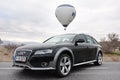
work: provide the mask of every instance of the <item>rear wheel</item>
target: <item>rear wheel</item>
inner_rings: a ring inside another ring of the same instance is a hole
[[[61,54],[58,59],[56,67],[56,71],[58,75],[58,76],[62,77],[66,76],[70,73],[71,67],[71,59],[69,55],[65,54]]]
[[[101,53],[100,52],[97,56],[97,61],[93,63],[96,65],[101,65],[103,61],[103,57]]]

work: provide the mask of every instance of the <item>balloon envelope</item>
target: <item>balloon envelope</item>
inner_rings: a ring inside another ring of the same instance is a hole
[[[58,6],[56,9],[56,10],[55,14],[60,23],[65,27],[67,27],[72,21],[75,17],[76,16],[76,12],[75,8],[71,5],[67,4],[65,4]]]

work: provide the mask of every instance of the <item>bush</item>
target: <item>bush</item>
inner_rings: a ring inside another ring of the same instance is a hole
[[[15,49],[20,46],[23,46],[23,44],[19,45],[10,43],[6,45],[4,45],[4,49],[5,47],[8,51],[8,52],[12,53],[10,52],[14,52]]]
[[[101,45],[103,49],[103,52],[108,53],[113,53],[117,51],[115,51],[117,48],[120,48],[120,40],[119,42],[120,38],[119,40],[119,35],[115,33],[111,33],[107,35],[108,40],[105,39],[107,38],[102,38],[100,42]],[[119,49],[119,50],[120,50],[120,49]]]

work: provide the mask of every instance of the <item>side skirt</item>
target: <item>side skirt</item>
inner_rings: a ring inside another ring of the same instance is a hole
[[[91,60],[93,61],[90,61],[79,63],[72,65],[75,66],[86,64],[94,62],[96,62],[96,60]]]

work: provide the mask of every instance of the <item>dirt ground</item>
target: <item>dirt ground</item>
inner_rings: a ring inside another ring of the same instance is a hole
[[[0,62],[8,62],[12,61],[12,57],[14,52],[13,50],[9,51],[5,48],[0,46]],[[104,54],[103,61],[106,62],[120,62],[120,56],[112,54]]]
[[[120,62],[120,55],[111,54],[107,54],[107,53],[102,56],[104,56],[103,59],[104,62]]]
[[[14,51],[13,50],[9,51],[5,48],[1,46],[0,47],[0,62],[5,62],[12,61],[12,56]]]

